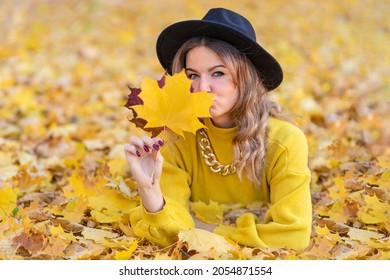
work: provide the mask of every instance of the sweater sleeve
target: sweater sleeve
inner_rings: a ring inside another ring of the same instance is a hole
[[[265,174],[270,193],[270,207],[266,214],[265,221],[259,222],[254,214],[248,213],[241,215],[236,221],[235,227],[220,224],[213,232],[226,236],[239,244],[255,247],[265,247],[281,248],[285,247],[299,251],[305,249],[309,244],[311,232],[312,216],[312,208],[310,190],[310,172],[307,165],[308,153],[307,141],[303,133],[297,132],[293,137],[289,137],[286,143],[281,144],[277,142],[271,144],[278,147],[275,149],[271,147],[270,152],[274,154],[268,159],[272,165],[268,167]]]
[[[154,213],[150,213],[143,207],[142,203],[137,207],[131,210],[130,215],[130,222],[135,234],[139,236],[143,237],[157,245],[162,246],[167,246],[173,243],[179,231],[191,228],[195,226],[194,221],[189,210],[191,176],[186,170],[183,165],[189,162],[185,160],[185,156],[179,154],[176,146],[169,147],[167,146],[163,152],[164,160],[162,176],[160,183],[165,201],[165,205],[161,211]]]

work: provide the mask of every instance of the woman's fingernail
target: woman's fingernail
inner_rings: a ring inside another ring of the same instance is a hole
[[[153,147],[156,151],[159,150],[159,146],[155,144],[153,144]]]
[[[145,145],[144,144],[143,149],[146,151],[144,152],[149,152],[149,148]]]
[[[161,147],[162,146],[164,145],[164,142],[161,140],[159,140],[158,143]]]
[[[141,155],[139,151],[136,151],[136,155],[139,157],[141,157]]]

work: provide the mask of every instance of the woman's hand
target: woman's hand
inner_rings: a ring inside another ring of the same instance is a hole
[[[138,191],[141,197],[142,202],[145,208],[149,212],[156,212],[161,210],[164,204],[164,200],[160,188],[160,179],[162,171],[163,159],[159,149],[163,146],[163,141],[158,138],[151,138],[147,136],[137,137],[133,135],[130,139],[130,143],[124,146],[125,154],[131,170],[132,177],[137,183]]]

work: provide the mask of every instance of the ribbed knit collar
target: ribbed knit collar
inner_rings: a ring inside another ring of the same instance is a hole
[[[234,137],[238,130],[238,126],[237,126],[230,128],[221,128],[214,126],[214,125],[211,120],[211,118],[205,118],[204,121],[205,125],[207,128],[207,130],[206,130],[209,136],[213,138],[227,139],[231,139]]]

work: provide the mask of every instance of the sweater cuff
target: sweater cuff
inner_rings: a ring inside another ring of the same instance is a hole
[[[229,236],[235,229],[235,227],[225,225],[221,224],[219,224],[214,230],[213,232],[220,235],[229,237]]]
[[[168,225],[172,220],[172,219],[169,213],[169,208],[166,202],[163,208],[163,209],[158,212],[152,213],[148,212],[141,203],[139,210],[139,213],[141,217],[143,217],[144,221],[151,226],[158,227],[160,227]]]

